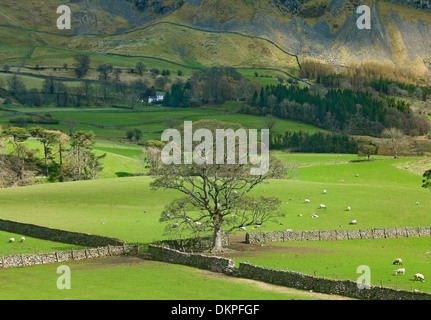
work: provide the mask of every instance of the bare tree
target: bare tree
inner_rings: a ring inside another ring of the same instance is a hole
[[[294,170],[293,166],[287,169],[279,159],[270,157],[269,168],[265,174],[255,175],[250,174],[251,164],[199,164],[195,162],[188,164],[163,164],[160,159],[153,164],[158,167],[152,171],[156,175],[154,180],[150,185],[155,189],[163,188],[176,190],[182,193],[183,197],[173,201],[167,205],[161,215],[160,221],[166,223],[165,231],[169,233],[180,234],[191,231],[196,237],[203,234],[212,233],[212,252],[218,252],[223,251],[222,242],[223,235],[239,228],[244,228],[248,226],[259,226],[268,221],[273,221],[284,215],[278,211],[281,201],[275,197],[253,197],[249,195],[256,187],[272,179],[291,177]],[[193,124],[194,129],[205,128],[212,130],[232,128],[232,124],[219,121],[202,120]]]
[[[272,131],[272,130],[275,126],[277,123],[277,118],[270,114],[266,116],[264,121],[266,128],[270,130],[271,133]]]
[[[397,158],[398,154],[398,153],[404,142],[405,138],[405,136],[401,130],[396,128],[388,128],[382,131],[382,138],[388,139],[388,141],[392,150],[394,154],[394,158]]]

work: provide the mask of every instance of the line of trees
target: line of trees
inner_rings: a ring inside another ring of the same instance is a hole
[[[318,132],[313,134],[302,131],[286,131],[284,135],[271,133],[271,142],[270,147],[276,149],[283,149],[287,148],[294,152],[317,153],[345,153],[356,154],[359,147],[357,141],[345,135],[330,133]]]
[[[95,141],[95,134],[91,131],[77,131],[73,135],[69,136],[60,131],[54,130],[50,130],[39,127],[32,127],[28,131],[24,128],[11,126],[1,130],[0,171],[0,187],[20,186],[32,184],[36,175],[44,174],[50,181],[73,181],[97,179],[103,169],[102,159],[105,159],[106,154],[98,156],[93,153],[93,148]],[[25,142],[31,137],[41,142],[43,159],[38,158],[36,152],[27,147]],[[10,152],[7,152],[7,143],[13,144]]]
[[[248,101],[252,96],[254,91],[262,86],[255,81],[249,81],[233,68],[225,67],[214,67],[210,69],[194,72],[191,78],[185,83],[173,84],[170,91],[166,94],[163,105],[173,107],[195,107],[209,103],[222,103],[231,100],[235,100]]]
[[[12,99],[23,105],[34,107],[48,106],[67,107],[102,106],[120,104],[126,104],[130,106],[136,105],[139,101],[155,95],[157,91],[144,79],[139,79],[129,83],[122,82],[115,78],[106,80],[102,79],[97,82],[83,81],[78,85],[72,86],[61,80],[57,80],[53,77],[49,77],[44,80],[41,91],[35,88],[28,90],[21,77],[17,75],[11,75],[6,82],[6,88],[10,96],[4,96],[6,104],[12,102]]]
[[[248,107],[243,108],[242,112],[264,116],[270,114],[277,117],[300,121],[333,131],[348,134],[378,136],[386,128],[395,127],[410,135],[425,135],[431,128],[431,124],[429,120],[421,116],[412,113],[408,104],[364,91],[357,91],[350,89],[329,89],[323,93],[317,93],[307,87],[301,88],[292,86],[288,87],[279,84],[266,87],[254,92]]]

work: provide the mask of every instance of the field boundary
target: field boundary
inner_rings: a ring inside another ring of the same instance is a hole
[[[212,235],[207,237],[185,238],[186,239],[163,240],[153,242],[152,245],[159,246],[166,246],[172,249],[181,250],[200,250],[210,248],[212,244],[213,240]],[[221,241],[223,247],[229,246],[229,234],[223,233]]]
[[[23,267],[33,265],[48,264],[69,261],[73,261],[87,259],[110,256],[131,255],[137,255],[139,250],[138,245],[127,245],[125,244],[121,246],[112,246],[110,245],[102,247],[92,248],[88,248],[77,250],[60,251],[47,253],[23,254],[4,256],[0,259],[0,269]]]
[[[247,233],[245,236],[245,243],[250,244],[272,242],[306,241],[331,241],[342,240],[365,239],[397,238],[424,237],[431,237],[431,227],[401,227],[399,228],[379,228],[359,230],[314,230],[292,231],[257,232]]]
[[[51,241],[90,247],[101,247],[109,245],[114,246],[120,246],[127,245],[127,242],[119,239],[84,233],[75,232],[51,228],[30,224],[1,219],[0,220],[0,230],[8,232]]]
[[[299,272],[271,269],[241,262],[236,269],[234,259],[180,251],[161,246],[149,245],[148,251],[151,259],[164,262],[184,265],[212,271],[240,278],[244,278],[294,288],[328,294],[332,294],[366,300],[431,300],[431,294],[425,292],[401,290],[380,286],[371,285],[360,289],[357,282],[349,280],[338,280],[318,277],[305,274]]]

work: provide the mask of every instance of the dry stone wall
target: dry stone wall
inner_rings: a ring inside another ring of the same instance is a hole
[[[124,245],[122,246],[107,246],[95,248],[89,248],[78,250],[63,251],[50,253],[26,254],[21,254],[1,257],[0,262],[0,268],[11,268],[28,266],[32,265],[47,264],[68,261],[73,261],[100,257],[126,255],[137,255],[139,250],[137,245]]]
[[[251,244],[256,243],[275,242],[298,241],[327,241],[340,240],[363,239],[397,238],[414,237],[431,237],[431,227],[405,227],[403,228],[378,228],[362,230],[325,230],[303,231],[287,231],[265,232],[255,232],[246,234],[246,243]]]
[[[168,246],[170,248],[180,250],[189,250],[191,249],[196,250],[200,250],[210,248],[212,245],[212,237],[198,237],[196,238],[179,239],[171,240],[165,240],[153,242],[154,245],[164,246]],[[226,248],[229,244],[229,237],[227,234],[223,234],[222,239],[222,246]]]
[[[118,239],[84,233],[74,232],[50,228],[31,224],[23,223],[0,219],[0,230],[8,232],[27,236],[51,241],[90,247],[100,247],[108,245],[115,246],[121,246],[127,244],[126,242]]]
[[[228,273],[234,269],[235,265],[234,260],[226,258],[220,257],[210,256],[202,254],[184,252],[177,250],[160,246],[153,245],[149,245],[148,249],[151,259],[159,261],[185,265],[220,273]]]
[[[297,272],[273,269],[253,265],[241,262],[238,269],[235,266],[235,260],[221,257],[207,256],[202,254],[188,253],[162,246],[150,245],[149,250],[150,258],[154,260],[190,266],[238,277],[256,280],[279,285],[328,294],[335,294],[358,299],[371,300],[431,300],[431,294],[423,292],[400,290],[386,287],[374,286],[367,288],[359,289],[356,282],[349,280],[339,280],[323,278],[304,274]]]
[[[341,295],[358,299],[371,300],[431,300],[431,294],[423,292],[419,292],[395,289],[386,287],[374,286],[367,288],[359,289],[356,282],[348,280],[338,280],[321,278],[296,272],[272,269],[256,266],[246,263],[240,263],[237,275],[241,277],[300,289],[329,294]]]

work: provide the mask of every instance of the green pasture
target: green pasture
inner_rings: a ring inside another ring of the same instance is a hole
[[[106,112],[57,112],[51,114],[53,118],[64,121],[71,121],[88,123],[108,126],[125,125],[153,121],[163,121],[168,118],[177,118],[195,115],[200,115],[204,116],[210,113],[223,113],[215,110],[211,111],[198,109],[177,109],[179,110],[143,111]]]
[[[311,166],[299,168],[295,179],[287,180],[275,180],[257,187],[252,195],[278,196],[282,202],[280,211],[286,215],[277,222],[270,222],[258,229],[270,231],[290,229],[299,230],[367,229],[379,227],[411,227],[431,225],[431,217],[427,208],[431,208],[431,198],[428,190],[421,188],[421,176],[397,168],[392,165],[402,160],[382,160],[373,162]],[[21,188],[0,190],[0,200],[2,207],[0,218],[9,219],[76,231],[112,236],[132,242],[147,243],[170,236],[163,234],[164,225],[158,222],[161,212],[166,204],[182,195],[178,192],[167,190],[152,190],[149,185],[153,178],[147,176],[118,179],[102,179],[91,181],[37,185]],[[352,219],[357,220],[357,225],[348,225]],[[321,203],[326,205],[327,209],[318,209]],[[310,218],[313,213],[318,213],[319,218]],[[307,198],[312,202],[307,204],[303,200]],[[347,211],[347,206],[351,206],[351,211]],[[245,230],[237,233],[245,235]],[[399,182],[393,180],[394,174]],[[323,194],[323,189],[327,190],[327,194]],[[247,232],[256,231],[249,228]],[[339,181],[342,177],[346,181]],[[360,176],[356,177],[358,171]]]
[[[45,253],[52,252],[69,250],[73,249],[75,250],[84,248],[76,245],[74,245],[54,242],[46,240],[24,236],[25,240],[21,243],[21,238],[23,235],[1,231],[0,232],[0,256],[5,256],[17,254],[24,254]],[[9,238],[14,238],[16,242],[9,242]]]
[[[354,281],[363,274],[363,271],[358,272],[358,267],[364,265],[370,268],[371,284],[407,290],[415,289],[420,291],[431,292],[431,285],[429,281],[422,282],[414,280],[414,273],[422,273],[427,281],[431,276],[431,250],[429,238],[405,238],[397,239],[392,239],[354,240],[334,241],[287,242],[279,243],[268,243],[258,249],[246,252],[235,252],[228,256],[234,258],[236,263],[245,262],[276,269],[294,271],[316,276],[334,279],[345,279]],[[395,275],[394,270],[402,267],[406,269],[405,275]],[[403,266],[393,265],[393,261],[397,258],[402,258]]]
[[[282,151],[272,151],[276,156],[285,162],[290,163],[295,163],[298,165],[311,165],[332,164],[336,164],[350,162],[364,161],[364,158],[358,157],[358,154],[339,154],[331,153],[327,154],[323,153],[290,153]],[[386,159],[390,157],[382,156],[372,156],[371,159],[374,160]]]
[[[229,113],[238,111],[240,103],[230,102],[219,106],[212,106],[211,108],[199,109],[180,109],[176,110],[166,109],[162,109],[154,111],[143,111],[103,112],[103,110],[96,112],[85,112],[85,110],[94,111],[94,109],[83,109],[84,112],[70,112],[58,108],[54,110],[49,108],[41,110],[38,108],[14,108],[13,110],[24,112],[32,112],[43,115],[52,111],[59,111],[50,113],[53,118],[64,122],[61,124],[29,124],[26,127],[39,126],[49,129],[60,130],[64,132],[69,132],[72,127],[74,131],[81,130],[90,130],[94,132],[98,139],[116,139],[125,140],[127,130],[137,128],[143,131],[142,141],[153,139],[160,140],[161,134],[164,130],[169,128],[165,120],[169,118],[177,119],[180,125],[185,121],[197,121],[206,119],[223,121],[227,122],[238,123],[248,129],[257,129],[259,130],[267,128],[265,124],[265,117],[245,114]],[[278,119],[273,129],[273,133],[283,134],[287,131],[303,131],[313,133],[320,131],[326,131],[317,127],[299,122],[283,119]],[[0,118],[0,124],[6,126],[10,120],[24,115],[14,115],[8,117]]]
[[[286,291],[279,287],[262,287],[256,283],[244,280],[213,275],[198,269],[135,258],[116,258],[93,259],[85,262],[81,261],[67,262],[66,265],[70,267],[70,280],[71,288],[67,290],[58,290],[57,281],[60,275],[56,272],[60,264],[39,265],[23,268],[1,270],[0,283],[3,289],[0,294],[0,299],[5,300],[149,300],[281,300],[300,299],[307,300],[315,298],[315,294],[304,291],[290,289]],[[319,295],[318,298],[334,299],[328,295]]]

